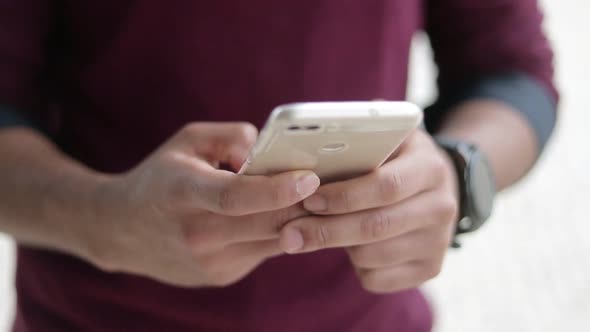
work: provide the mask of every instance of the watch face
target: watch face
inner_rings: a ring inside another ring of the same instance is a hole
[[[489,165],[481,153],[477,152],[472,155],[471,163],[468,167],[468,181],[472,202],[473,213],[482,223],[490,216],[492,211],[494,198],[496,191],[494,179],[490,169]],[[480,225],[473,225],[476,227]]]

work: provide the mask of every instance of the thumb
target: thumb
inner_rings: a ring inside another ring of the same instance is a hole
[[[249,123],[243,122],[230,122],[226,123],[216,122],[195,122],[187,125],[174,137],[172,141],[188,153],[196,156],[214,165],[218,163],[229,163],[232,168],[238,169],[246,158],[250,148],[256,140],[258,133],[256,127]]]

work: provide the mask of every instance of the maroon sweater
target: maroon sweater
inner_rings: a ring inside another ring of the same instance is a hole
[[[440,70],[439,84],[443,94],[476,77],[514,71],[526,73],[551,89],[551,54],[540,28],[541,17],[534,0],[412,0],[258,0],[250,1],[228,0],[210,1],[112,0],[90,1],[68,0],[4,0],[0,2],[0,103],[33,115],[67,154],[102,172],[122,172],[134,166],[185,123],[193,121],[250,121],[259,126],[276,104],[299,101],[391,99],[405,99],[409,48],[413,34],[424,27],[430,35]],[[428,331],[431,326],[431,313],[419,290],[410,290],[384,296],[363,291],[343,250],[336,250],[270,259],[239,283],[223,289],[187,289],[172,287],[137,276],[105,273],[76,258],[58,253],[22,247],[18,251],[17,285],[18,305],[14,331]]]

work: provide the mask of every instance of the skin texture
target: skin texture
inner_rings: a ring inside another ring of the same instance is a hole
[[[456,179],[451,165],[427,133],[417,130],[402,145],[397,155],[373,173],[354,179],[322,186],[313,196],[304,201],[304,207],[316,215],[301,218],[288,224],[282,231],[281,244],[284,250],[289,253],[306,252],[338,247],[345,247],[364,287],[375,292],[389,292],[417,286],[438,274],[446,251],[450,243],[457,211]]]
[[[3,229],[25,244],[61,250],[83,257],[104,270],[134,273],[172,284],[186,286],[224,286],[239,280],[264,260],[282,253],[278,244],[278,230],[287,221],[308,213],[297,203],[317,190],[320,180],[310,171],[291,172],[271,177],[247,177],[214,168],[214,164],[225,162],[238,167],[258,134],[252,125],[200,123],[188,125],[134,169],[125,174],[111,176],[94,174],[62,156],[40,137],[27,130],[16,129],[0,132],[0,149],[3,153],[2,172],[12,176],[2,178],[1,206],[0,223]],[[14,143],[24,141],[27,145],[26,153]],[[24,177],[25,173],[35,175],[31,178]]]
[[[61,251],[78,256],[105,270],[138,274],[170,284],[185,286],[226,286],[241,279],[267,258],[285,253],[296,254],[338,247],[346,250],[363,286],[373,292],[391,292],[418,286],[439,273],[449,244],[457,212],[457,182],[451,161],[424,131],[416,131],[382,168],[363,177],[319,187],[319,178],[309,171],[290,172],[271,177],[261,176],[251,177],[217,169],[219,162],[227,162],[237,170],[256,137],[256,131],[251,125],[240,123],[195,123],[185,127],[138,166],[124,174],[99,174],[66,157],[43,137],[28,129],[20,128],[0,130],[0,215],[0,231],[8,233],[24,244]],[[443,125],[441,133],[478,144],[491,161],[499,187],[504,187],[524,175],[537,158],[534,134],[520,115],[501,103],[488,101],[473,101],[456,107]]]
[[[304,201],[304,206],[315,215],[301,218],[288,224],[281,232],[281,246],[288,253],[310,252],[326,248],[341,247],[346,249],[364,288],[376,292],[392,292],[418,286],[439,274],[457,219],[458,196],[457,179],[452,163],[446,154],[438,148],[426,133],[418,131],[407,139],[395,157],[374,173],[355,179],[323,186],[313,195]],[[459,105],[447,118],[439,134],[477,144],[488,157],[494,172],[498,188],[503,188],[519,179],[534,163],[537,153],[535,135],[522,117],[508,106],[498,102],[481,100]]]

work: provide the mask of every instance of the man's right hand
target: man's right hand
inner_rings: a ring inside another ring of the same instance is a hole
[[[134,169],[127,173],[109,178],[97,189],[95,227],[85,230],[84,236],[90,261],[104,270],[137,274],[178,286],[224,286],[238,281],[266,259],[281,254],[278,238],[280,229],[288,221],[308,214],[298,203],[315,192],[319,185],[319,178],[310,171],[289,172],[273,176],[245,176],[218,169],[219,163],[227,163],[237,170],[257,136],[257,130],[249,124],[237,123],[196,123],[188,125]]]

